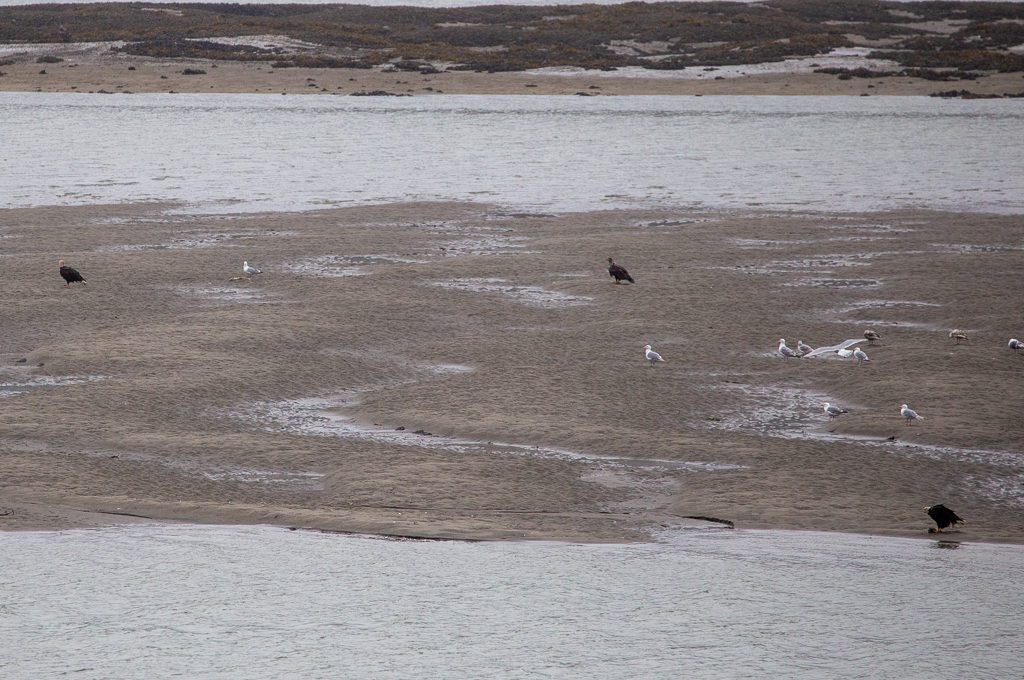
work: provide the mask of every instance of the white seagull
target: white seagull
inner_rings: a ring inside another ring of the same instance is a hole
[[[799,354],[787,346],[784,339],[780,338],[779,343],[778,351],[783,357],[792,358],[798,358],[801,356]]]
[[[814,351],[812,347],[802,342],[802,340],[798,340],[797,345],[797,350],[801,355],[805,355],[809,353]]]
[[[954,329],[949,332],[949,338],[953,339],[955,344],[959,345],[963,341],[969,341],[969,336],[962,330],[958,329]]]
[[[837,355],[842,358],[847,358],[854,354],[854,350],[843,348],[836,350]]]
[[[837,416],[848,413],[848,411],[837,406],[833,405],[828,402],[824,402],[824,411],[833,421]]]
[[[1024,350],[1024,344],[1020,340],[1012,337],[1009,341],[1008,346],[1011,349],[1018,351]]]
[[[261,270],[250,265],[249,265],[247,261],[243,261],[243,272],[251,278],[252,276],[263,273]]]
[[[915,411],[909,408],[908,404],[902,404],[900,412],[901,416],[905,419],[907,425],[911,425],[914,420],[921,419],[925,419]]]
[[[852,355],[857,359],[858,363],[859,364],[866,361],[870,361],[866,353],[859,348],[856,348]]]
[[[650,362],[652,367],[656,362],[663,362],[665,361],[660,354],[652,350],[652,346],[648,344],[644,346],[646,360]]]

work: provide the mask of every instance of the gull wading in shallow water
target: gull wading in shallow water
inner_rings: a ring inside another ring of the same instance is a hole
[[[943,529],[953,525],[954,529],[957,523],[964,523],[964,520],[953,511],[942,504],[925,507],[926,513],[937,523],[937,528],[929,528],[928,533],[941,533]]]
[[[922,419],[925,419],[915,411],[909,408],[908,404],[902,404],[900,414],[905,420],[907,425],[911,425],[914,420]]]
[[[953,339],[955,344],[959,345],[964,341],[969,341],[967,334],[962,330],[958,329],[954,329],[949,332],[949,338]]]
[[[859,364],[870,360],[865,352],[860,349],[861,348],[856,348],[853,353],[853,355],[857,360]]]
[[[801,356],[797,352],[787,346],[785,342],[784,338],[780,338],[779,343],[778,351],[783,357],[790,358],[798,358]]]
[[[243,261],[243,272],[250,278],[255,275],[261,274],[263,272],[261,270],[248,264],[248,261]]]
[[[65,261],[61,258],[59,261],[59,272],[66,283],[66,287],[70,287],[71,282],[79,282],[85,285],[86,281],[78,271],[71,267],[65,266]]]
[[[837,406],[833,405],[828,402],[824,402],[824,412],[829,416],[831,420],[834,420],[837,416],[848,413],[848,411]]]
[[[644,346],[646,360],[649,361],[651,366],[658,362],[663,362],[665,361],[660,354],[652,350],[652,346],[648,344]]]
[[[813,348],[808,345],[801,340],[798,340],[797,345],[797,350],[801,355],[805,355],[809,353],[814,351]]]
[[[870,344],[874,344],[876,342],[881,340],[881,336],[875,331],[870,329],[864,331],[864,337],[868,340]]]

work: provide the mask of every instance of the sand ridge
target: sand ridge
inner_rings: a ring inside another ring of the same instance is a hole
[[[1019,541],[1024,537],[1024,427],[1012,408],[1024,360],[1004,346],[1021,319],[1004,281],[1019,259],[1019,217],[909,211],[866,215],[629,210],[555,215],[512,214],[480,204],[427,203],[356,207],[295,214],[208,216],[170,215],[158,204],[0,210],[5,292],[0,383],[34,386],[0,399],[0,507],[2,528],[60,528],[148,518],[274,524],[404,535],[614,541],[643,539],[651,529],[711,515],[743,526],[828,529],[917,536],[930,525],[922,507],[943,501],[970,522],[955,538]],[[859,336],[870,324],[884,337],[864,366],[835,358],[784,360],[773,351],[779,337],[820,346]],[[333,414],[376,436],[311,432],[307,426]],[[58,257],[81,270],[89,285],[65,288],[55,269]],[[638,284],[614,285],[604,269],[608,255],[628,268]],[[585,304],[526,304],[521,297],[539,289]],[[319,410],[266,414],[267,405],[305,401]],[[927,418],[910,428],[898,416],[905,401]],[[308,262],[361,268],[360,276],[336,276]],[[969,329],[972,342],[956,347],[946,335],[953,327]],[[851,411],[832,423],[821,410],[823,400]],[[652,368],[642,358],[649,342],[667,361]],[[243,258],[265,271],[251,280],[240,276]]]

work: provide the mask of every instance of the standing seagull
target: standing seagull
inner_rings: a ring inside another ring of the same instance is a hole
[[[954,340],[954,343],[958,345],[963,341],[969,341],[967,334],[962,330],[958,329],[954,329],[949,332],[949,337]]]
[[[908,404],[902,404],[900,414],[905,420],[907,425],[911,425],[914,420],[921,419],[925,419],[915,411],[909,408]]]
[[[786,346],[784,338],[780,338],[779,343],[778,351],[783,357],[790,358],[798,358],[801,356],[797,352]]]
[[[852,355],[857,359],[859,365],[860,364],[870,360],[865,352],[859,348],[856,348]]]
[[[813,348],[803,342],[802,340],[798,340],[797,345],[797,350],[801,355],[805,355],[813,351]]]
[[[249,265],[247,261],[243,261],[243,272],[251,278],[252,276],[263,273],[262,271],[254,267]]]
[[[609,264],[608,271],[610,276],[615,279],[615,284],[620,284],[624,279],[630,283],[635,283],[635,282],[626,269],[614,263],[613,258],[607,258]]]
[[[964,520],[953,511],[941,504],[925,507],[926,513],[937,523],[937,528],[929,528],[929,533],[941,533],[942,530],[952,525],[955,528],[956,523],[964,523]]]
[[[848,413],[848,411],[837,406],[833,405],[828,402],[824,402],[824,412],[829,416],[831,420],[834,420],[837,416]]]
[[[650,362],[651,366],[658,362],[663,362],[665,361],[660,354],[652,350],[652,346],[648,344],[644,346],[646,360]]]
[[[881,336],[877,332],[871,329],[869,329],[864,331],[864,337],[868,340],[870,344],[874,344],[877,341],[881,341]]]
[[[1019,339],[1013,338],[1009,340],[1008,346],[1009,348],[1019,352],[1019,351],[1024,350],[1024,344]]]
[[[81,282],[83,285],[87,283],[80,273],[75,269],[71,267],[65,266],[65,261],[62,259],[59,260],[59,272],[66,283],[66,287],[70,287],[71,282]]]

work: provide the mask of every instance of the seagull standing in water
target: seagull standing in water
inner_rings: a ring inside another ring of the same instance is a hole
[[[864,337],[868,340],[869,344],[873,344],[877,341],[881,341],[881,337],[875,330],[869,329],[864,331]]]
[[[243,271],[250,279],[255,275],[261,274],[263,272],[261,270],[248,264],[248,261],[243,261]]]
[[[964,341],[969,341],[969,336],[962,330],[958,329],[954,329],[949,332],[949,338],[953,339],[955,344],[959,345]]]
[[[907,425],[911,425],[914,420],[921,419],[925,419],[915,411],[909,408],[908,404],[902,404],[900,414],[905,420]]]
[[[787,346],[785,342],[784,338],[780,338],[779,343],[778,351],[783,357],[790,358],[798,358],[801,356],[797,352]]]
[[[1024,350],[1024,344],[1019,339],[1013,338],[1009,340],[1008,346],[1009,348],[1018,352]]]
[[[813,348],[808,345],[801,340],[798,340],[797,345],[797,350],[801,355],[805,355],[813,351]]]
[[[870,360],[865,352],[859,348],[856,348],[852,355],[858,360],[858,365],[862,363]]]
[[[652,346],[648,344],[644,346],[646,360],[649,361],[651,366],[658,362],[663,362],[665,361],[660,354],[652,350]]]
[[[828,402],[824,402],[824,411],[830,418],[830,420],[834,420],[837,416],[848,413],[848,411],[837,406],[833,405]]]

